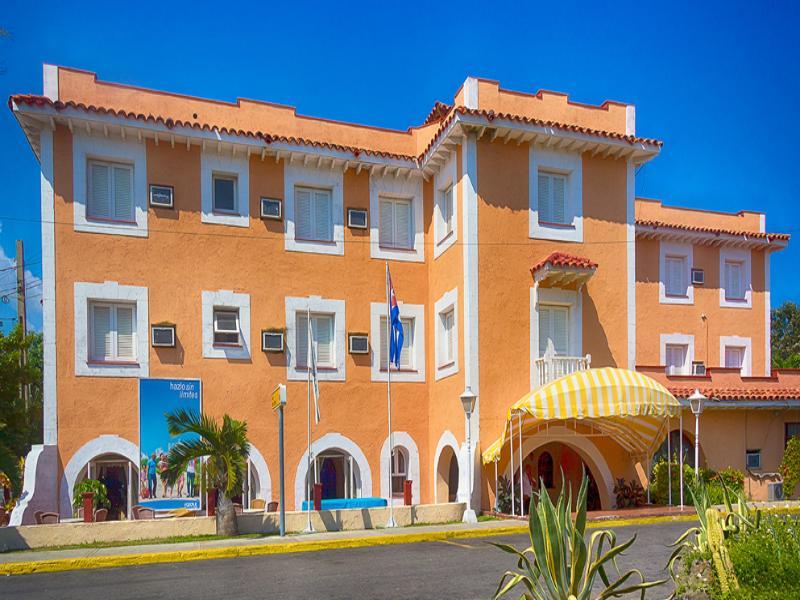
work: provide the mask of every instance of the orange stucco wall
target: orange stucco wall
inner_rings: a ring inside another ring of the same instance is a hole
[[[687,224],[699,227],[726,229],[735,231],[760,232],[763,213],[751,211],[740,211],[736,213],[702,210],[673,206],[665,206],[658,200],[642,198],[637,198],[635,208],[636,219],[647,221],[660,221],[665,223],[683,225]]]

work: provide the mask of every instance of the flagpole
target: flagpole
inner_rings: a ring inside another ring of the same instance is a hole
[[[310,306],[307,306],[307,325],[306,329],[307,341],[307,418],[307,498],[307,525],[304,533],[314,533],[311,517],[312,491],[311,448],[311,346],[312,340],[310,334]]]
[[[387,344],[386,348],[387,354],[387,392],[388,414],[389,446],[388,461],[389,459],[388,480],[388,493],[389,519],[386,525],[387,528],[392,528],[397,526],[394,518],[393,509],[392,478],[393,480],[393,444],[392,421],[391,380],[391,308],[389,268],[387,260],[386,265],[386,287],[387,309],[387,334],[386,338]]]

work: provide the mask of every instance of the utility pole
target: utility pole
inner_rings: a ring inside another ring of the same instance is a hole
[[[17,309],[18,321],[21,325],[21,330],[23,343],[27,333],[26,304],[26,293],[24,257],[24,249],[22,240],[16,240],[16,263],[17,285]],[[20,384],[20,396],[23,400],[27,410],[29,399],[29,386],[26,384]],[[24,368],[27,364],[27,353],[23,346],[20,356],[20,366]]]

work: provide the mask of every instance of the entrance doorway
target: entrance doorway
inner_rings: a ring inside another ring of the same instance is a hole
[[[138,494],[137,484],[138,480],[137,470],[130,461],[117,455],[104,455],[90,461],[87,465],[84,478],[95,479],[103,483],[106,487],[109,504],[107,520],[126,520],[131,513],[132,501]]]
[[[358,467],[352,456],[346,452],[333,450],[335,451],[326,451],[315,457],[312,467],[315,482],[322,484],[322,499],[346,499],[359,497],[361,485]]]
[[[449,446],[445,446],[440,454],[437,469],[437,502],[456,502],[459,483],[459,470],[458,459],[453,449]]]

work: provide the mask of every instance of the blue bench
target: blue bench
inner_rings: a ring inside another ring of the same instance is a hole
[[[323,499],[321,502],[321,510],[328,510],[357,509],[372,508],[379,508],[387,506],[387,502],[384,498],[370,497],[365,498],[345,498]],[[309,509],[309,501],[304,501],[302,505],[302,510],[305,511]],[[313,511],[313,501],[310,507]]]

